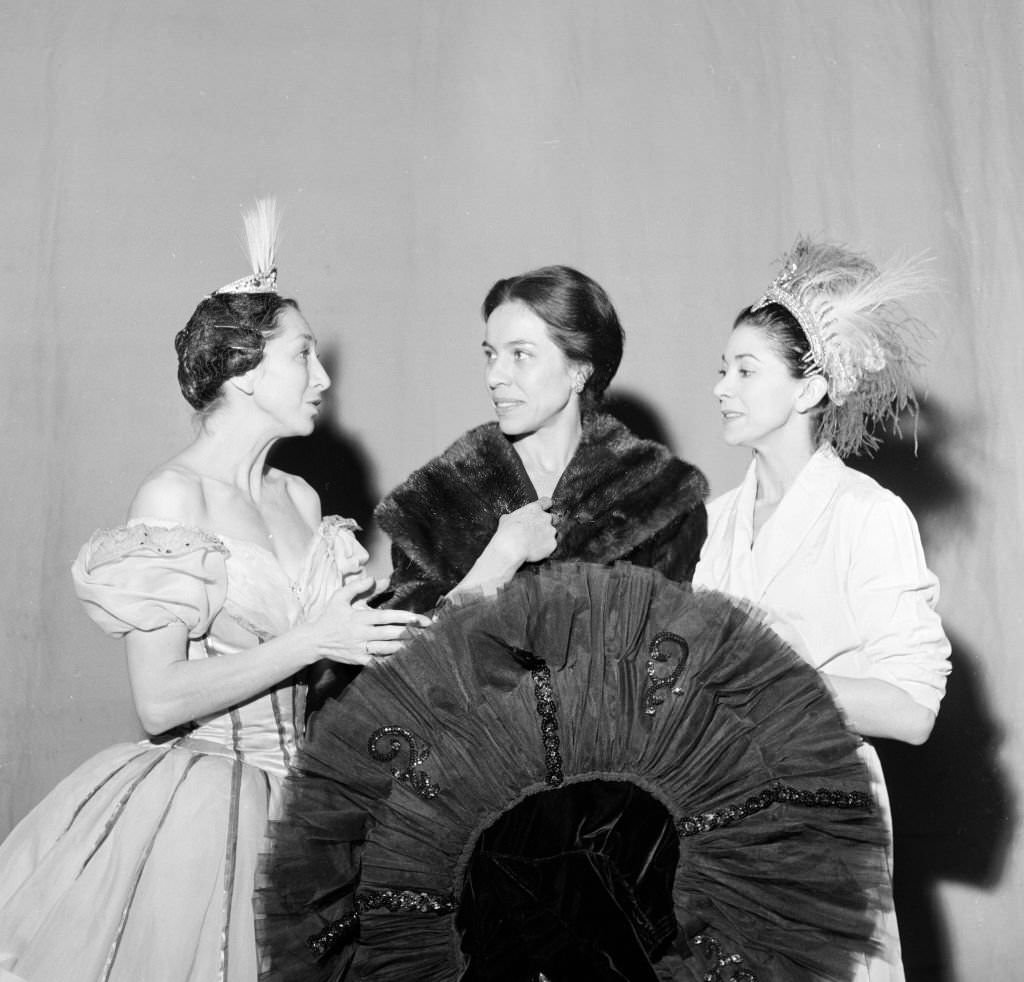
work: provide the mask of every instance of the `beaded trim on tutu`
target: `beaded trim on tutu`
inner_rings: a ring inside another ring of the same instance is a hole
[[[287,788],[283,817],[274,824],[257,894],[258,932],[272,965],[266,978],[281,982],[535,980],[691,978],[751,982],[838,982],[852,977],[854,959],[871,949],[875,911],[886,902],[885,835],[856,746],[819,676],[749,610],[719,594],[691,589],[639,567],[554,564],[518,576],[495,598],[449,608],[432,627],[418,631],[402,653],[364,670],[340,698],[320,710]]]

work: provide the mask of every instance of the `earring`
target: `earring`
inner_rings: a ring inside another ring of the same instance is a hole
[[[577,375],[574,380],[573,387],[574,392],[578,395],[581,394],[585,386],[585,381],[581,375]]]

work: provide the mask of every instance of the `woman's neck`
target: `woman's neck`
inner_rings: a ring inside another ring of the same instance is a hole
[[[757,501],[776,505],[785,495],[795,482],[798,476],[814,454],[814,447],[783,453],[766,453],[760,450],[754,450],[755,468],[757,483]]]
[[[568,464],[577,451],[582,435],[582,423],[578,414],[572,414],[553,425],[524,436],[514,441],[513,445],[521,460],[529,478],[539,496],[551,496]]]
[[[237,425],[228,420],[215,418],[207,421],[197,437],[181,456],[182,460],[204,477],[235,487],[240,493],[258,505],[262,496],[267,457],[276,440],[243,425]]]
[[[753,520],[753,534],[755,542],[761,529],[774,513],[817,449],[809,441],[790,443],[768,449],[758,448],[754,450],[756,487]]]

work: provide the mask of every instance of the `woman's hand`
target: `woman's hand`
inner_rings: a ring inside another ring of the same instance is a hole
[[[350,664],[369,664],[375,657],[393,654],[403,645],[402,637],[410,625],[427,626],[432,622],[428,617],[407,611],[368,608],[364,600],[381,585],[367,574],[349,580],[335,592],[318,618],[308,624],[317,657]]]
[[[527,562],[538,562],[548,557],[554,550],[557,544],[554,520],[549,511],[552,502],[550,497],[543,497],[502,516],[488,548],[493,548],[517,567]]]
[[[486,593],[492,592],[511,579],[525,562],[538,562],[550,556],[557,544],[554,517],[549,513],[551,498],[543,497],[499,518],[498,528],[466,576],[449,592],[448,597],[475,590],[482,590]]]

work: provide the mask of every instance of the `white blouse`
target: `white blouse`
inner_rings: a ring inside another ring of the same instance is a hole
[[[829,445],[817,450],[754,539],[755,466],[752,462],[741,485],[717,498],[708,506],[709,530],[694,577],[694,585],[719,590],[751,601],[767,611],[772,627],[818,670],[839,676],[879,679],[899,687],[921,705],[937,713],[950,667],[950,646],[934,608],[938,598],[938,581],[926,566],[917,524],[903,501],[870,478],[845,466]]]

